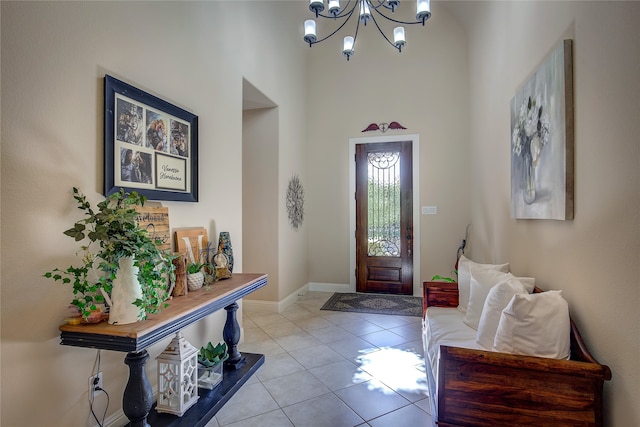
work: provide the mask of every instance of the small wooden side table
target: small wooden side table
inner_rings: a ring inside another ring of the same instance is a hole
[[[427,281],[423,283],[423,318],[425,314],[427,307],[433,306],[438,307],[457,307],[459,302],[458,283],[456,282],[441,282]]]

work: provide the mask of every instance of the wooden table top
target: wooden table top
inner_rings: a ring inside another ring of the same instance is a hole
[[[233,303],[267,284],[267,274],[236,273],[229,279],[216,282],[207,290],[203,288],[197,291],[191,292],[184,296],[176,297],[168,301],[169,306],[157,314],[149,315],[147,320],[123,325],[112,325],[105,322],[93,324],[67,325],[60,326],[61,336],[61,344],[66,345],[121,351],[140,351],[169,335],[212,313]]]

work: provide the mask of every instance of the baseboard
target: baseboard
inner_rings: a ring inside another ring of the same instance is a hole
[[[106,427],[119,427],[130,424],[130,421],[123,412],[121,408],[118,411],[106,418],[103,424]],[[155,393],[154,395],[154,403],[155,401]],[[95,424],[96,427],[99,425]]]
[[[243,299],[243,310],[251,311],[255,311],[269,313],[278,313],[278,302],[270,301],[257,300],[253,300]]]
[[[327,292],[335,292],[342,293],[355,292],[355,289],[351,289],[351,287],[349,284],[327,283],[320,283],[312,282],[307,285],[310,291]]]
[[[298,301],[299,297],[306,295],[309,291],[324,292],[341,292],[339,293],[355,292],[348,284],[322,283],[311,282],[301,287],[280,301],[268,301],[249,299],[243,299],[242,301],[243,309],[247,309],[248,311],[268,313],[280,313],[288,307]]]
[[[248,299],[243,299],[243,307],[250,311],[268,313],[280,313],[293,304],[302,296],[308,293],[309,289],[308,285],[305,285],[300,288],[289,295],[280,301],[268,301]]]

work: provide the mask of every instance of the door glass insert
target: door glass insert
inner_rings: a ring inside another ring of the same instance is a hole
[[[400,257],[401,253],[400,220],[400,152],[374,152],[368,154],[368,256]]]

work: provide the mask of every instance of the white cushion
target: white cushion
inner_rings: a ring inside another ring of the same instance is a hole
[[[514,295],[518,293],[523,294],[529,293],[522,282],[512,277],[502,282],[491,288],[486,298],[479,321],[477,331],[477,342],[481,348],[488,350],[492,350],[493,345],[496,332],[501,316],[503,309],[507,306]]]
[[[516,294],[504,310],[503,310],[494,341],[493,350],[501,352],[560,359],[568,359],[570,355],[570,323],[568,305],[562,296],[560,291],[547,291],[542,293],[530,294]]]
[[[470,293],[468,305],[464,320],[466,324],[475,330],[477,329],[487,296],[491,288],[502,282],[512,279],[516,279],[521,282],[528,292],[532,291],[535,285],[535,278],[516,277],[509,273],[471,266],[471,280]]]
[[[459,301],[458,309],[463,313],[466,313],[470,294],[470,270],[471,266],[479,268],[483,268],[505,272],[509,272],[509,263],[493,265],[495,264],[482,264],[471,261],[462,254],[458,261],[458,279]]]

